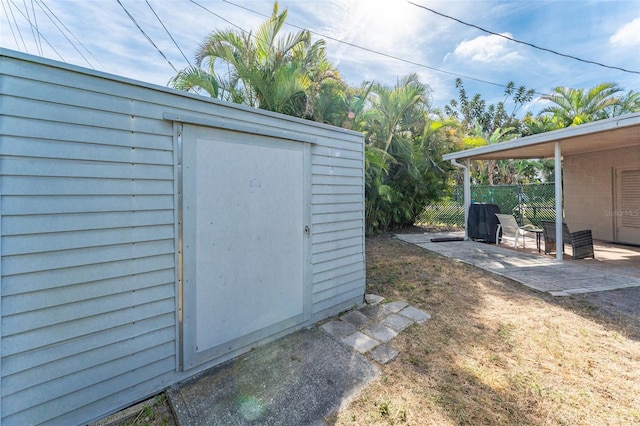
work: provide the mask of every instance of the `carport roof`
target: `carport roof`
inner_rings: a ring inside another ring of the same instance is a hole
[[[443,160],[471,160],[510,159],[553,158],[555,142],[560,142],[562,155],[565,156],[635,146],[640,147],[640,112],[598,121],[558,130],[515,139],[505,142],[447,154],[443,156]]]

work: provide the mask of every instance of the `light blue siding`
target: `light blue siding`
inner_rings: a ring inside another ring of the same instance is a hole
[[[213,362],[191,372],[180,371],[178,309],[180,298],[178,283],[177,158],[174,124],[167,116],[188,116],[203,122],[219,122],[256,132],[311,141],[309,202],[311,237],[308,268],[311,272],[312,321],[317,321],[361,302],[364,291],[364,202],[363,137],[358,133],[225,103],[0,49],[0,285],[0,422],[4,425],[47,424],[75,425],[93,421],[151,395],[210,366]]]

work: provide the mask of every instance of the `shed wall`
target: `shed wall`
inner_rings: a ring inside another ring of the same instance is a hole
[[[311,210],[313,322],[361,302],[364,291],[364,230],[363,139],[361,134],[224,103],[4,50],[0,53],[0,144],[1,294],[1,422],[6,425],[38,424],[80,424],[95,420],[157,392],[188,376],[178,370],[177,309],[179,296],[177,284],[176,167],[173,123],[162,118],[167,113],[206,120],[211,118],[272,133],[295,134],[318,141],[311,148],[312,177]]]
[[[563,158],[565,220],[573,232],[582,229],[591,229],[594,238],[609,241],[614,241],[614,217],[612,213],[616,210],[614,195],[614,169],[631,168],[638,168],[640,164],[640,146],[620,149],[601,151],[579,155],[570,156]]]

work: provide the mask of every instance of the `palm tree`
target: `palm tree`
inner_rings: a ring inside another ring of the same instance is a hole
[[[177,75],[172,78],[168,83],[174,88],[180,90],[198,93],[202,90],[212,97],[217,98],[220,93],[220,85],[213,73],[208,72],[200,68],[194,67],[190,67],[183,70],[179,71]]]
[[[260,25],[255,34],[231,30],[217,31],[209,35],[196,51],[196,68],[181,71],[169,82],[173,87],[194,91],[204,90],[214,97],[215,91],[209,90],[214,80],[218,87],[217,97],[250,106],[300,117],[313,117],[313,108],[329,80],[341,82],[338,72],[326,59],[325,42],[321,40],[311,43],[310,31],[300,31],[294,34],[279,35],[288,15],[286,9],[280,13],[276,2],[271,16]]]
[[[619,99],[621,104],[614,106],[612,116],[617,116],[630,113],[640,112],[640,92],[636,92],[631,90]]]
[[[365,177],[366,199],[365,208],[367,232],[412,224],[427,203],[443,194],[446,180],[445,165],[441,163],[439,150],[445,142],[437,137],[447,138],[439,132],[452,122],[436,122],[429,117],[428,95],[430,90],[428,86],[420,82],[415,73],[398,80],[394,88],[377,83],[364,84],[361,90],[369,95],[365,98],[356,95],[350,99],[349,108],[355,129],[365,131]]]
[[[543,109],[539,114],[543,115],[547,114],[556,117],[559,122],[563,123],[563,127],[567,127],[611,117],[616,110],[621,104],[621,98],[615,95],[622,90],[616,83],[608,82],[599,84],[587,90],[564,87],[556,87],[551,94],[543,96],[541,99],[550,101],[554,104]]]
[[[435,113],[428,116],[424,124],[423,131],[421,135],[416,140],[417,145],[433,168],[443,173],[444,171],[441,166],[441,157],[444,152],[451,152],[457,141],[452,140],[451,136],[455,135],[455,131],[460,128],[460,123],[454,119],[441,116],[437,110]]]
[[[563,122],[559,120],[556,116],[548,115],[540,115],[537,117],[535,117],[530,113],[525,116],[523,120],[524,128],[524,135],[532,135],[546,132],[560,129],[565,127]]]
[[[370,98],[371,105],[368,116],[368,136],[370,144],[382,149],[386,152],[402,150],[401,142],[408,140],[406,136],[413,130],[424,124],[424,114],[429,92],[428,86],[420,82],[417,74],[411,74],[398,81],[393,88],[380,84],[374,84]]]

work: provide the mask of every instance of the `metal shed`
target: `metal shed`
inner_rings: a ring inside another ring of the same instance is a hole
[[[81,424],[96,420],[265,342],[311,324],[362,302],[365,286],[363,137],[360,133],[218,101],[6,50],[0,50],[1,377],[0,414],[2,425],[49,424]]]

